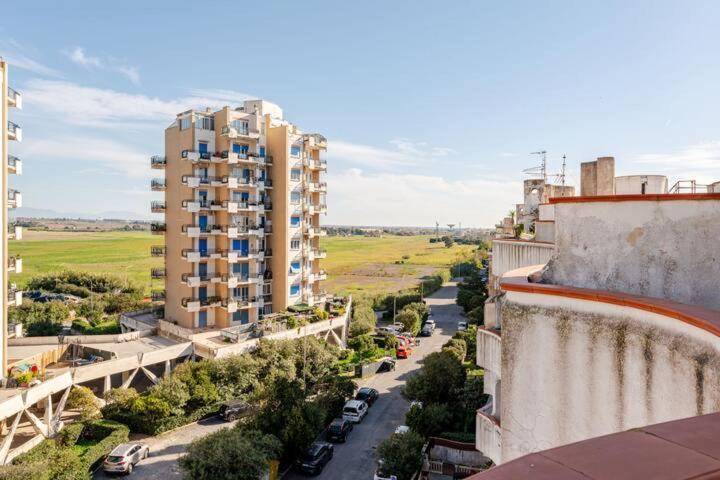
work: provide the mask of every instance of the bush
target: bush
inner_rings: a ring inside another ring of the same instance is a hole
[[[96,444],[92,446],[83,453],[81,459],[86,471],[116,447],[121,444],[128,441],[129,430],[127,426],[111,421],[104,420],[87,424],[81,435],[82,440],[99,440]]]
[[[99,293],[122,292],[129,293],[137,290],[125,281],[111,275],[103,274],[97,274],[85,272],[62,271],[33,277],[28,283],[28,290],[42,290],[60,293],[67,293],[58,291],[59,286],[66,285],[71,285],[85,288],[92,292]]]
[[[442,352],[447,352],[453,355],[460,362],[464,361],[467,353],[467,346],[464,340],[455,338],[452,338],[442,346]]]
[[[484,325],[484,304],[471,310],[467,313],[467,317],[472,320],[478,325]]]
[[[403,308],[403,311],[414,311],[419,317],[422,323],[428,318],[430,312],[430,308],[423,302],[414,302],[407,305]]]
[[[396,349],[399,344],[398,338],[393,335],[389,335],[384,337],[384,345],[385,349]]]
[[[92,292],[87,288],[75,285],[68,283],[57,283],[53,289],[53,292],[76,296],[82,298],[86,298],[91,296]]]
[[[410,428],[424,437],[434,436],[447,429],[452,426],[453,416],[446,404],[430,404],[422,407],[418,405],[413,406],[408,412],[406,416],[406,423]]]
[[[447,352],[435,352],[426,356],[423,367],[419,373],[409,378],[403,390],[403,395],[406,399],[419,401],[424,404],[439,403],[450,403],[457,398],[464,385],[466,377],[466,370],[454,355]]]
[[[402,434],[393,434],[387,439],[380,443],[378,447],[378,457],[382,464],[382,470],[390,474],[396,475],[399,480],[410,480],[422,466],[422,456],[421,452],[424,442],[423,438],[417,433],[412,431]]]
[[[97,400],[94,394],[88,387],[82,386],[75,386],[70,392],[67,402],[67,407],[70,409],[79,410],[80,414],[80,419],[84,421],[100,416],[100,411],[97,405]]]
[[[20,306],[9,310],[9,317],[12,322],[23,323],[28,336],[53,336],[59,334],[62,328],[62,323],[70,316],[70,312],[68,308],[64,303],[57,301],[43,303],[26,301]]]
[[[229,429],[225,428],[191,442],[186,455],[180,458],[179,463],[187,478],[199,480],[259,480],[267,474],[270,460],[277,459],[283,446],[275,436],[263,434],[261,431],[236,428]]]
[[[418,314],[413,310],[406,307],[396,317],[396,322],[402,323],[404,331],[411,332],[414,336],[419,332],[421,324],[420,318]]]

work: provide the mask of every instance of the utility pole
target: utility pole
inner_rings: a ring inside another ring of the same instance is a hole
[[[439,223],[436,219],[436,239],[440,240],[439,239],[440,237],[439,234]]]

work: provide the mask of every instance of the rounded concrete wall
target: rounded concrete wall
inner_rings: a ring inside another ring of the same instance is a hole
[[[630,176],[621,176],[615,178],[615,195],[644,194],[664,194],[668,193],[668,180],[666,176],[656,175],[634,175]],[[645,187],[643,191],[643,184]]]
[[[506,462],[525,454],[585,439],[646,425],[720,410],[720,338],[706,331],[672,318],[624,306],[592,301],[530,293],[507,292],[507,301],[502,308],[502,461]]]

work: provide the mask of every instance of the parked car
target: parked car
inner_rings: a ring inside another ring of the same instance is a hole
[[[398,332],[395,328],[391,327],[377,327],[375,333],[380,336],[385,336],[396,335],[399,333]]]
[[[430,318],[427,319],[424,326],[430,326],[433,331],[434,331],[436,327],[436,323],[434,319]]]
[[[411,355],[412,351],[412,349],[410,345],[406,344],[399,344],[396,348],[396,357],[399,359],[406,359]]]
[[[332,444],[324,442],[314,442],[304,454],[297,459],[294,465],[295,470],[304,473],[315,475],[320,474],[327,463],[333,458],[334,448]]]
[[[397,434],[404,434],[408,432],[409,432],[410,429],[409,426],[403,425],[401,425],[396,428],[394,433]]]
[[[343,418],[335,418],[328,427],[326,433],[326,440],[333,442],[345,442],[349,433],[353,428],[353,423]]]
[[[218,413],[225,421],[232,422],[248,415],[251,413],[251,406],[247,402],[237,399],[239,400],[231,400],[226,402],[221,405]]]
[[[382,363],[378,369],[378,373],[394,371],[396,366],[396,361],[390,357],[385,357],[387,358],[383,359]]]
[[[343,419],[347,420],[354,423],[360,423],[368,412],[368,408],[367,404],[363,401],[359,400],[351,400],[345,403],[343,410]]]
[[[365,402],[370,408],[376,400],[377,400],[379,396],[379,392],[375,389],[367,387],[361,387],[358,391],[355,397],[356,400],[360,400]]]
[[[135,465],[141,460],[146,458],[149,454],[149,445],[138,442],[120,444],[107,456],[103,462],[103,471],[110,473],[124,473],[128,474],[132,473]]]
[[[468,329],[468,323],[465,321],[460,321],[462,322],[458,322],[458,331],[464,331]]]
[[[428,337],[432,335],[433,331],[432,327],[429,325],[424,325],[420,333],[420,335],[424,337]]]

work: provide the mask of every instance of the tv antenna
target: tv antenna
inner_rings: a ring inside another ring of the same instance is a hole
[[[542,151],[531,152],[532,155],[537,155],[541,156],[541,163],[539,166],[533,167],[523,170],[523,173],[533,176],[541,178],[545,181],[547,180],[547,162],[546,158],[547,150],[540,150]]]
[[[456,225],[454,224],[447,224],[447,226],[449,227],[451,234],[453,230],[453,227]]]

